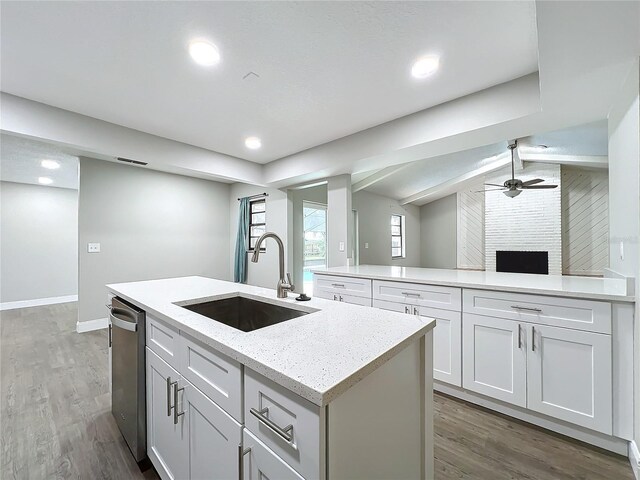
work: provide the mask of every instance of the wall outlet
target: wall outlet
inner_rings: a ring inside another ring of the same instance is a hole
[[[620,259],[623,260],[624,260],[624,242],[621,240],[619,244],[619,251]]]
[[[365,242],[364,247],[366,249],[370,248],[369,247],[369,243],[367,242]]]
[[[100,253],[100,243],[88,243],[88,245],[87,249],[88,253]]]
[[[339,250],[340,252],[344,252],[345,250],[345,243],[343,242],[339,242]]]

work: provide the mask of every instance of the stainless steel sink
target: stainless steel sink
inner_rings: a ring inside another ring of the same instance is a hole
[[[216,300],[209,300],[196,303],[192,301],[180,302],[177,305],[194,312],[242,331],[249,332],[296,318],[317,310],[313,309],[295,309],[258,300],[243,295],[237,294],[233,296]]]

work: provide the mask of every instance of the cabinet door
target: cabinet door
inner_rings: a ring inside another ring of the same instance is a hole
[[[463,387],[481,394],[489,396],[522,407],[526,407],[526,382],[527,374],[526,367],[526,328],[517,322],[498,318],[464,314],[463,321]]]
[[[604,334],[594,333],[541,325],[528,326],[531,340],[527,356],[528,370],[528,408],[541,413],[607,434],[612,434],[612,375],[611,336]]]
[[[174,424],[174,406],[176,401],[172,387],[172,382],[180,381],[180,376],[174,369],[147,347],[146,352],[147,411],[147,453],[156,469],[163,480],[182,480],[188,478],[188,455],[187,426],[184,415],[178,418],[178,423]]]
[[[245,454],[243,458],[243,471],[242,480],[263,480],[267,479],[278,480],[305,480],[301,476],[247,430],[243,429],[243,443]]]
[[[188,382],[185,382],[184,396],[180,405],[183,409],[185,420],[188,426],[189,464],[190,479],[195,480],[215,479],[226,480],[236,480],[239,476],[239,469],[238,448],[241,443],[241,425],[194,386]]]
[[[434,371],[433,375],[435,380],[451,384],[459,387],[462,386],[462,338],[461,313],[452,311],[421,307],[414,307],[421,317],[436,318],[436,326],[433,331],[433,353]]]

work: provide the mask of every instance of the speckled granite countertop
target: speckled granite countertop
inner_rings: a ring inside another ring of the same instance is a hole
[[[626,281],[619,279],[573,276],[524,274],[510,273],[409,267],[373,265],[362,265],[358,266],[338,267],[324,269],[314,269],[314,275],[330,275],[427,284],[509,292],[539,294],[566,297],[625,302],[635,302],[634,296],[628,293]]]
[[[150,315],[174,326],[319,406],[324,406],[414,341],[435,327],[435,321],[379,309],[317,299],[306,302],[296,302],[292,296],[288,299],[277,299],[275,290],[244,285],[202,277],[193,276],[177,278],[106,285],[109,291],[142,308]],[[250,332],[243,332],[174,304],[194,299],[214,299],[227,297],[239,293],[275,304],[289,304],[292,308],[317,311],[285,322]]]

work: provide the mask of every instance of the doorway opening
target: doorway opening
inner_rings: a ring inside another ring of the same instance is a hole
[[[327,205],[308,201],[303,201],[303,280],[305,292],[313,293],[313,270],[319,268],[326,268],[327,264]]]

